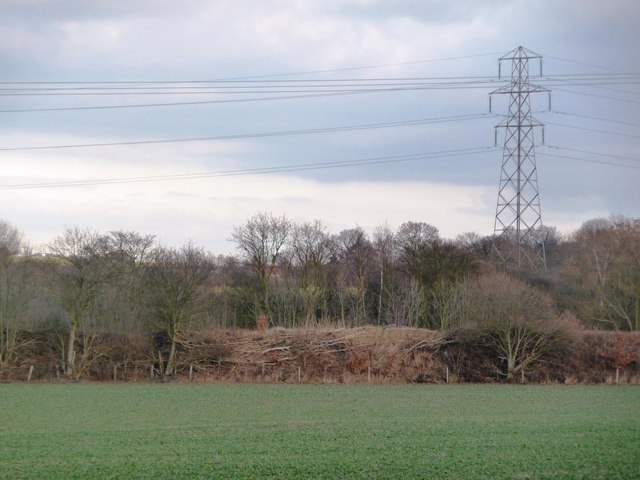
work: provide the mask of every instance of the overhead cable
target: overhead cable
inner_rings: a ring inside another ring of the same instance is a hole
[[[482,153],[486,152],[497,151],[497,147],[491,146],[432,152],[393,156],[378,157],[355,160],[302,164],[237,170],[183,174],[113,178],[92,179],[71,181],[34,183],[24,184],[8,184],[0,185],[0,190],[71,187],[134,183],[143,183],[165,181],[186,180],[204,178],[240,176],[273,173],[273,174],[312,170],[328,169],[367,165],[405,162],[437,157],[442,158]]]
[[[489,113],[474,114],[431,118],[393,122],[377,123],[318,128],[310,129],[261,132],[212,136],[166,139],[135,140],[127,141],[76,144],[9,147],[0,148],[0,151],[14,151],[60,149],[120,146],[194,142],[228,140],[300,135],[328,133],[386,128],[444,123],[459,121],[473,120],[496,115]]]

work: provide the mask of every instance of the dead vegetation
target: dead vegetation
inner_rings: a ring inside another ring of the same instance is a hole
[[[102,335],[94,338],[93,351],[100,353],[88,363],[83,379],[91,381],[159,381],[298,383],[440,383],[503,382],[507,380],[495,370],[500,360],[490,348],[478,342],[461,342],[458,337],[435,331],[416,328],[367,326],[356,328],[336,328],[324,327],[291,329],[275,328],[262,331],[217,329],[181,334],[177,340],[175,375],[163,375],[171,343],[161,335]],[[573,348],[564,352],[561,358],[556,355],[544,356],[510,381],[532,383],[616,383],[640,383],[640,334],[627,332],[607,332],[587,331],[578,333]],[[0,370],[0,380],[8,381],[42,381],[64,381],[62,362],[64,355],[54,333],[23,334],[29,340],[16,355],[14,364]]]
[[[437,370],[435,356],[441,346],[442,340],[440,333],[422,329],[361,327],[345,329],[326,328],[308,329],[289,329],[277,328],[266,331],[236,331],[214,330],[201,334],[186,335],[181,344],[185,355],[183,359],[183,370],[193,366],[197,377],[206,380],[327,383],[390,382],[402,383],[431,380],[438,381],[431,375],[424,376],[426,371]]]

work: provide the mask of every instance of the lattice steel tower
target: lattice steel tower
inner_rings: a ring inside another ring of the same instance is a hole
[[[493,249],[494,253],[507,269],[539,268],[546,269],[546,255],[541,230],[541,214],[535,155],[534,129],[543,125],[532,116],[530,101],[530,93],[546,92],[550,90],[529,83],[529,61],[536,58],[540,64],[540,75],[542,75],[542,57],[521,46],[499,59],[499,78],[504,61],[511,61],[511,79],[509,84],[490,92],[490,110],[492,96],[498,94],[509,95],[509,111],[505,119],[496,125],[496,144],[498,128],[505,128],[505,138],[495,220]],[[544,142],[544,129],[541,136]]]

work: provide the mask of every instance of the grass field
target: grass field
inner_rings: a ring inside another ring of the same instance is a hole
[[[214,478],[470,478],[547,478],[640,479],[640,388],[592,386],[455,386],[201,385],[11,385],[0,385],[0,479]]]

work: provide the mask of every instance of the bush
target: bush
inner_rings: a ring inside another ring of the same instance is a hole
[[[544,367],[552,367],[559,364],[564,356],[573,348],[577,323],[572,317],[559,315],[549,297],[519,280],[502,273],[493,273],[477,279],[466,281],[459,286],[452,300],[452,322],[454,327],[447,335],[452,353],[456,345],[462,348],[463,357],[473,353],[472,358],[482,359],[463,368],[460,363],[453,365],[462,377],[471,376],[473,381],[477,381],[494,373],[487,370],[488,365],[500,377],[512,382],[518,374],[533,374]],[[465,359],[450,353],[449,359],[456,358],[464,365]]]

